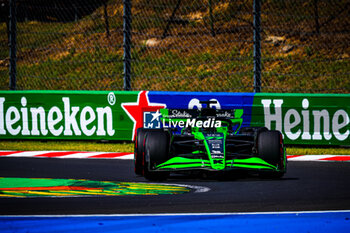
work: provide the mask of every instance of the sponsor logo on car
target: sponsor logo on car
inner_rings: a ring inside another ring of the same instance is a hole
[[[157,129],[161,128],[161,124],[160,117],[161,115],[158,110],[157,112],[144,112],[144,123],[143,127],[149,129]]]

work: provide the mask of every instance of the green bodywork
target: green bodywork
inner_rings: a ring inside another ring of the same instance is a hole
[[[286,164],[286,155],[285,148],[283,148],[284,163],[282,168],[280,168],[268,163],[261,158],[252,156],[245,158],[226,159],[226,144],[225,146],[226,138],[229,134],[229,125],[226,120],[222,122],[222,126],[215,128],[214,137],[202,128],[196,127],[191,127],[191,133],[196,140],[204,141],[203,142],[206,151],[201,151],[199,150],[192,152],[193,157],[189,156],[184,157],[178,156],[173,157],[165,162],[160,164],[155,167],[155,170],[164,171],[173,171],[188,170],[201,169],[213,171],[218,171],[239,169],[263,170],[277,172],[285,172]],[[242,124],[243,118],[242,120],[243,110],[241,109],[235,109],[234,118],[230,119],[232,126],[235,126],[234,134],[237,134]],[[222,156],[215,156],[209,146],[211,140],[219,140],[222,144]],[[168,113],[168,109],[161,109],[160,111],[162,115],[161,120],[164,122],[169,122]],[[187,121],[189,118],[170,118],[173,122]],[[200,158],[195,154],[204,154],[208,154],[207,159]]]
[[[224,162],[219,166],[214,166],[218,164],[213,164],[213,160],[193,159],[181,157],[175,157],[168,160],[168,161],[157,166],[158,169],[184,169],[203,168],[207,168],[210,170],[214,169],[215,170],[222,170],[226,168],[237,168],[264,169],[277,171],[278,168],[266,162],[260,158],[256,157],[249,158],[245,159],[235,159],[224,161],[224,158],[222,161]]]

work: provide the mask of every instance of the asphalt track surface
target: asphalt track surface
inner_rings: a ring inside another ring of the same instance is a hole
[[[177,195],[138,196],[80,197],[54,198],[50,197],[36,198],[0,198],[0,215],[26,215],[110,214],[133,214],[156,213],[216,213],[290,211],[344,210],[350,210],[350,163],[346,162],[289,162],[287,174],[281,179],[277,180],[262,179],[253,175],[243,174],[237,174],[227,177],[204,177],[197,175],[178,175],[170,177],[165,183],[193,185],[208,187],[211,191],[200,193],[191,192]],[[0,158],[0,177],[48,178],[85,179],[102,181],[148,182],[142,177],[136,176],[133,171],[133,160],[85,159],[19,158]]]

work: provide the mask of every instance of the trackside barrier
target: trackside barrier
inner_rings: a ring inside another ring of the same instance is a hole
[[[297,94],[233,93],[185,92],[161,92],[133,91],[129,92],[117,91],[0,91],[0,139],[28,139],[89,140],[134,140],[136,129],[140,127],[159,127],[159,119],[153,114],[162,108],[201,108],[200,100],[217,100],[216,108],[227,109],[243,109],[243,126],[265,126],[271,129],[278,129],[283,133],[286,144],[329,145],[350,145],[350,122],[349,118],[350,110],[350,94]]]
[[[258,126],[265,125],[267,128],[280,130],[283,133],[286,144],[323,145],[339,145],[350,146],[350,123],[349,119],[350,111],[350,94],[261,94],[255,94],[254,99],[251,124],[253,126]]]

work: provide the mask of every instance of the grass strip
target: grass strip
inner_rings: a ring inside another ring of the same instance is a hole
[[[133,152],[134,148],[134,144],[129,142],[110,142],[88,141],[29,141],[0,141],[0,150],[7,150],[30,151],[42,151],[46,150],[63,151],[82,151],[123,152]],[[287,149],[287,155],[324,155],[328,154],[333,155],[350,155],[350,147],[346,148],[323,148],[301,147],[294,147],[289,146]]]
[[[30,151],[48,151],[52,150],[57,151],[95,151],[100,152],[98,151],[105,152],[133,152],[134,148],[133,143],[127,142],[129,143],[123,142],[110,142],[86,141],[27,141],[0,141],[0,150],[7,150]]]

